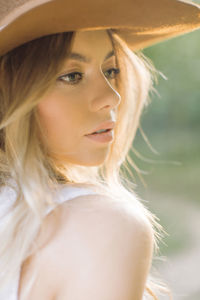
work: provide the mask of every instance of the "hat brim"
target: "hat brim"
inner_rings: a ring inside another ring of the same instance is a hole
[[[78,0],[69,2],[66,0],[36,0],[29,1],[13,10],[0,21],[0,56],[20,45],[37,38],[51,34],[68,31],[105,29],[112,28],[122,37],[132,50],[138,50],[156,43],[194,30],[200,28],[200,5],[195,4],[186,0],[116,0],[112,1],[96,0]]]

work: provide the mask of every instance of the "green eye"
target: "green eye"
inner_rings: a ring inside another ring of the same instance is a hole
[[[109,73],[110,71],[114,71],[114,76],[115,76],[120,73],[120,69],[118,68],[112,68],[108,70],[104,73]],[[112,76],[111,79],[113,79]]]
[[[61,76],[57,79],[63,81],[66,83],[72,84],[76,84],[77,83],[76,79],[77,80],[77,76],[74,75],[78,75],[82,77],[83,73],[77,72],[74,72],[64,75]],[[79,79],[78,79],[79,82],[81,80]]]

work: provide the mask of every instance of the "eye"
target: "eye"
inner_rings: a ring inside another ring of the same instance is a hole
[[[77,84],[77,81],[73,79],[77,79],[77,77],[81,76],[82,78],[83,73],[77,72],[71,72],[73,73],[66,74],[59,77],[58,80],[60,80],[73,85],[73,84]],[[80,78],[77,80],[80,81]],[[77,75],[79,76],[74,76]]]
[[[110,74],[110,70],[112,74],[113,70],[114,72],[114,77],[112,77],[109,75],[111,78],[112,79],[114,79],[115,76],[120,73],[120,69],[118,68],[110,68],[112,69],[108,69],[105,73],[106,73]]]
[[[82,79],[83,75],[83,73],[79,72],[74,72],[60,76],[57,80],[59,81],[63,81],[68,84],[73,85],[78,84],[78,82]],[[110,77],[111,79],[115,79],[114,78],[118,73],[120,73],[120,69],[116,68],[112,68],[110,69],[109,69],[104,73],[109,75],[105,76],[108,77],[106,76]],[[113,71],[114,73],[114,77],[111,75],[110,75]]]

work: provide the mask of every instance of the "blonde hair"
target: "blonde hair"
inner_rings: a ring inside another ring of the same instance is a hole
[[[153,89],[153,74],[155,70],[148,60],[138,52],[137,56],[118,35],[115,30],[107,30],[116,54],[117,64],[120,69],[116,82],[117,89],[122,98],[118,107],[117,120],[115,132],[115,138],[111,146],[108,157],[102,165],[89,167],[70,164],[59,165],[49,156],[45,144],[38,138],[41,130],[38,120],[36,107],[42,95],[49,89],[56,78],[58,72],[71,49],[74,32],[67,32],[46,36],[27,43],[11,51],[0,58],[0,183],[1,189],[10,185],[16,192],[16,198],[3,218],[0,233],[0,269],[5,271],[1,273],[0,288],[1,290],[15,278],[22,264],[34,251],[34,241],[43,223],[44,212],[47,206],[54,204],[52,191],[55,191],[58,184],[69,182],[89,185],[97,192],[119,201],[129,201],[137,207],[149,221],[154,231],[154,249],[156,255],[159,249],[158,243],[164,232],[160,224],[156,221],[156,217],[148,210],[136,194],[134,190],[134,184],[126,178],[125,171],[130,172],[129,166],[136,167],[131,158],[130,153],[139,122],[143,107],[148,104],[149,91]],[[158,299],[156,293],[163,291],[168,293],[168,289],[149,274],[145,290],[145,299]],[[50,185],[54,189],[49,189]]]

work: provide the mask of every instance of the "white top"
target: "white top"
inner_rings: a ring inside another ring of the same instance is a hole
[[[91,189],[84,187],[76,186],[69,184],[67,184],[62,187],[56,195],[56,203],[60,204],[71,199],[81,195],[94,194],[96,193]],[[15,199],[16,194],[13,189],[12,189],[8,187],[4,187],[1,192],[0,197],[0,223],[1,225],[2,218],[8,209]],[[1,291],[0,294],[0,300],[18,300],[18,291],[19,285],[20,273],[20,269],[17,277],[8,289],[7,289],[2,293]],[[48,208],[45,215],[49,214],[53,209],[54,208]]]

